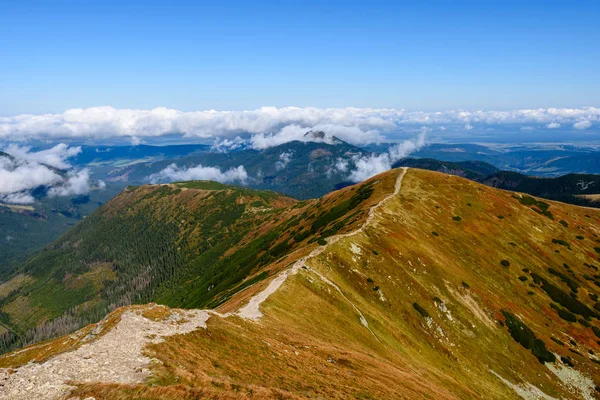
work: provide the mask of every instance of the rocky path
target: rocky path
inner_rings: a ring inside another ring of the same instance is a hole
[[[17,369],[0,369],[0,399],[21,400],[51,400],[63,398],[74,388],[66,382],[72,381],[81,382],[95,382],[99,381],[131,384],[143,382],[149,375],[148,366],[151,360],[142,354],[143,348],[148,344],[162,341],[164,336],[185,333],[205,326],[210,313],[199,310],[174,310],[171,316],[161,321],[154,321],[144,317],[140,311],[126,311],[116,326],[104,335],[84,345],[73,351],[60,354],[42,363],[30,363]]]

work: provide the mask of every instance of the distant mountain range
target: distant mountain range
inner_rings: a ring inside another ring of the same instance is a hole
[[[451,162],[425,158],[420,159],[408,158],[399,161],[393,164],[393,168],[404,167],[418,168],[446,173],[463,177],[469,179],[479,181],[499,171],[499,169],[492,165],[482,161],[469,161]]]
[[[195,153],[201,153],[210,151],[211,145],[195,144],[160,146],[141,145],[134,146],[81,146],[82,151],[70,161],[78,165],[105,165],[126,164],[132,162],[139,162],[145,160],[155,160],[167,158],[176,158],[186,156]]]
[[[335,137],[327,138],[324,132],[308,132],[311,141],[293,141],[262,150],[247,149],[234,152],[221,153],[211,152],[196,154],[174,159],[167,159],[155,162],[139,163],[123,167],[115,167],[106,174],[106,180],[110,182],[132,184],[148,183],[148,178],[173,164],[180,168],[190,168],[200,165],[207,167],[217,167],[223,170],[244,166],[250,179],[244,184],[254,189],[271,190],[300,199],[305,199],[319,197],[338,188],[340,183],[347,181],[349,173],[355,168],[354,158],[372,154],[358,147],[345,142]],[[343,167],[339,167],[341,162]]]
[[[503,170],[509,170],[537,176],[557,176],[571,173],[594,174],[600,173],[600,152],[597,146],[592,145],[586,146],[580,146],[557,144],[544,144],[501,146],[487,146],[472,144],[431,144],[410,155],[417,158],[431,158],[443,161],[457,162],[466,161],[483,161]]]
[[[600,151],[597,145],[580,146],[561,144],[540,144],[495,146],[489,145],[432,143],[415,152],[411,156],[415,158],[429,158],[451,162],[474,161],[484,161],[502,170],[509,170],[537,176],[554,176],[572,173],[595,174],[600,172]],[[71,161],[78,166],[91,166],[106,172],[105,168],[123,167],[137,163],[151,163],[162,160],[174,160],[193,155],[231,149],[227,147],[219,148],[218,146],[190,144],[184,145],[152,146],[148,145],[126,146],[82,146],[82,152]],[[306,141],[312,141],[323,145],[346,143],[323,132],[307,132]],[[385,144],[360,146],[360,151],[367,153],[385,153],[394,143],[383,143]],[[247,143],[243,142],[235,145],[235,150],[252,150]]]
[[[129,185],[149,184],[149,178],[172,165],[183,170],[201,165],[225,171],[243,166],[248,178],[243,184],[250,188],[273,191],[298,199],[316,198],[354,183],[349,180],[350,173],[356,169],[356,160],[369,157],[387,150],[390,145],[368,146],[366,150],[319,131],[306,133],[303,141],[294,141],[260,150],[239,146],[235,151],[219,152],[207,145],[146,146],[82,146],[82,152],[69,161],[80,168],[89,168],[94,179],[106,181],[107,187],[103,190],[92,190],[88,196],[47,198],[43,186],[34,191],[36,202],[24,208],[6,204],[0,206],[0,226],[4,230],[0,240],[0,278],[11,271],[35,251],[50,242]],[[600,171],[598,160],[600,153],[592,147],[558,146],[517,146],[502,149],[470,144],[432,144],[412,154],[415,158],[404,159],[394,165],[426,169],[457,175],[492,186],[570,203],[595,207],[599,206],[600,182],[596,174],[570,174],[563,177],[542,178],[525,175],[515,169],[556,174],[565,171]],[[237,185],[243,182],[231,181]]]

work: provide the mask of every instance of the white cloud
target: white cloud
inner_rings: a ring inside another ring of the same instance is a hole
[[[347,172],[348,170],[349,164],[348,160],[343,159],[341,158],[336,159],[335,168],[336,169],[341,172]]]
[[[415,140],[407,140],[390,148],[387,153],[379,154],[374,154],[367,156],[357,156],[352,159],[356,167],[350,174],[348,180],[355,182],[360,182],[373,176],[391,169],[393,164],[397,161],[407,156],[425,145],[426,130],[424,128]]]
[[[332,124],[318,124],[318,125],[311,127],[307,130],[318,131],[322,131],[326,133],[326,135],[323,142],[333,144],[334,142],[333,138],[334,136],[344,141],[359,145],[363,144],[376,143],[383,141],[386,139],[377,129],[371,128],[367,125],[361,126],[344,126]],[[313,138],[305,139],[305,140],[316,141]]]
[[[422,148],[425,144],[427,129],[423,128],[417,138],[411,140],[407,140],[392,147],[387,151],[390,156],[392,162],[395,162]]]
[[[281,108],[269,107],[246,111],[202,111],[182,112],[174,109],[158,108],[149,110],[129,109],[117,109],[110,107],[93,107],[84,109],[71,109],[59,114],[30,115],[26,114],[9,117],[0,117],[0,140],[19,141],[34,139],[105,139],[121,137],[135,140],[174,134],[181,134],[188,138],[219,139],[232,139],[238,136],[247,139],[253,135],[252,143],[256,149],[291,140],[301,140],[302,134],[309,130],[323,130],[351,143],[359,144],[376,142],[406,126],[437,126],[463,131],[476,125],[518,125],[547,126],[551,124],[586,126],[600,122],[600,108],[588,107],[571,109],[561,108],[522,109],[505,111],[465,110],[453,110],[437,112],[407,111],[399,109],[286,107]]]
[[[282,152],[279,157],[279,161],[276,162],[275,165],[276,170],[279,171],[285,168],[292,158],[293,152],[289,151],[291,152]]]
[[[63,182],[62,185],[53,187],[48,191],[48,195],[52,197],[57,196],[64,196],[83,195],[88,193],[90,189],[89,178],[89,169],[84,169],[79,171],[69,171],[66,181]]]
[[[35,200],[32,195],[26,192],[16,192],[18,193],[0,194],[0,202],[4,203],[15,204],[32,204]]]
[[[144,140],[141,138],[137,136],[131,136],[130,139],[131,144],[134,146],[139,146],[139,145],[144,143]]]
[[[211,147],[211,151],[216,152],[225,152],[242,149],[248,144],[247,141],[239,136],[237,136],[233,139],[226,139],[216,140]]]
[[[33,162],[21,159],[17,159],[11,160],[5,157],[0,157],[0,183],[1,181],[0,190],[0,194],[11,194],[34,189],[40,186],[50,186],[60,183],[63,179],[60,175],[46,166]]]
[[[329,124],[320,124],[313,126],[308,126],[290,125],[284,127],[276,133],[265,133],[253,134],[249,140],[251,149],[262,150],[271,147],[277,146],[291,141],[318,142],[333,144],[337,143],[335,138],[358,145],[385,141],[385,137],[375,130],[371,129],[364,129],[354,126],[341,126]],[[305,136],[308,131],[318,132],[320,131],[325,132],[325,136],[322,138],[310,135]]]
[[[583,121],[579,121],[573,124],[574,129],[578,129],[582,130],[591,127],[592,123],[588,120],[581,120]]]
[[[66,160],[79,154],[82,150],[80,146],[74,147],[61,143],[49,149],[33,152],[31,151],[31,147],[27,146],[22,147],[15,144],[8,145],[4,150],[7,153],[17,158],[40,163],[61,169],[69,169],[71,166]]]
[[[69,168],[67,158],[77,155],[81,151],[80,147],[73,148],[63,144],[59,144],[50,149],[37,152],[31,152],[29,147],[9,146],[4,150],[12,157],[0,156],[0,201],[10,203],[30,203],[35,202],[31,192],[38,187],[48,187],[48,194],[52,196],[65,196],[79,194],[86,194],[89,190],[89,170],[83,170],[79,171],[71,169],[65,173],[52,168]]]
[[[106,188],[106,184],[105,181],[101,180],[100,179],[97,183],[98,188],[102,190]]]
[[[561,124],[560,123],[552,122],[553,123],[549,123],[546,127],[550,129],[555,129],[560,128]]]
[[[295,125],[284,126],[278,133],[260,133],[252,135],[250,142],[250,146],[254,149],[260,150],[280,145],[295,140],[302,141],[305,133],[309,130],[309,128]]]
[[[294,125],[305,127],[314,127],[318,125],[337,127],[358,127],[363,130],[393,128],[394,122],[389,119],[397,112],[393,110],[348,108],[342,109],[329,109],[286,107],[282,108],[266,107],[249,111],[217,111],[213,110],[186,112],[163,108],[156,108],[151,110],[117,109],[110,107],[92,107],[84,109],[71,109],[59,114],[30,115],[26,114],[17,116],[0,118],[0,138],[17,141],[34,138],[93,138],[98,139],[120,137],[156,137],[176,133],[189,137],[204,138],[227,137],[231,138],[243,134],[278,133],[283,127]]]
[[[223,172],[219,168],[211,167],[206,167],[199,165],[189,168],[178,167],[176,164],[172,164],[155,174],[148,176],[147,180],[152,183],[197,180],[211,180],[223,183],[228,183],[235,182],[244,183],[248,180],[248,175],[243,165],[236,167]]]

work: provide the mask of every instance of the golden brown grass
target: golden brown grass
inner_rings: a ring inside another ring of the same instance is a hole
[[[370,208],[377,204],[393,190],[399,171],[373,177],[366,182],[373,182],[374,192],[358,211],[355,217],[337,233],[342,234],[354,231],[364,224]],[[284,209],[276,221],[270,221],[258,228],[267,231],[277,225],[282,224],[291,218],[301,214],[315,206],[319,206],[321,212],[341,203],[351,197],[361,184],[357,184],[328,194],[320,199],[306,201],[302,207]],[[298,243],[292,245],[293,250],[285,256],[271,264],[257,271],[246,279],[251,279],[264,271],[269,271],[269,276],[274,276],[297,260],[309,254],[318,244],[314,243],[308,244],[311,236]],[[268,285],[270,280],[265,280],[258,284],[254,285],[234,294],[229,300],[218,307],[218,311],[224,313],[233,311],[238,309],[254,295],[262,290]],[[313,219],[309,220],[299,220],[294,228],[310,229]],[[281,235],[277,242],[288,241],[294,243],[290,232]],[[242,247],[250,241],[256,233],[256,231],[243,238],[238,247]],[[236,248],[229,249],[228,253],[232,253]]]
[[[209,320],[208,329],[170,338],[164,343],[150,346],[147,353],[161,361],[156,367],[157,377],[148,385],[121,387],[114,385],[81,385],[75,393],[83,397],[93,396],[99,399],[118,398],[128,399],[135,398],[162,399],[191,398],[198,393],[207,393],[215,398],[337,398],[415,398],[422,391],[419,376],[405,369],[393,366],[377,355],[346,348],[342,344],[324,342],[296,331],[275,329],[271,326],[266,326],[229,319],[214,318]],[[445,389],[430,387],[424,390],[436,398],[452,398]]]
[[[102,383],[96,383],[78,387],[71,394],[80,398],[93,397],[97,400],[127,400],[131,399],[142,400],[196,400],[200,399],[223,400],[267,399],[298,400],[303,398],[278,389],[257,387],[250,385],[244,388],[235,385],[229,386],[212,380],[203,387],[191,387],[183,385],[159,386],[151,387],[144,385],[122,385]]]
[[[155,322],[167,320],[172,317],[176,316],[180,317],[177,319],[172,321],[180,323],[186,322],[185,315],[183,311],[179,309],[172,309],[168,307],[152,303],[145,306],[134,306],[130,308],[134,309],[138,309],[138,313],[140,313],[144,317]]]

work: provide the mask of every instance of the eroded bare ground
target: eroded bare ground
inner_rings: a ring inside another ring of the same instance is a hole
[[[149,375],[148,367],[151,360],[143,354],[142,350],[147,344],[160,342],[166,336],[185,333],[204,327],[209,316],[209,312],[198,310],[170,310],[165,307],[154,305],[141,307],[129,307],[122,315],[119,323],[103,335],[82,345],[75,350],[60,354],[42,363],[31,362],[19,368],[0,370],[0,398],[15,400],[28,400],[32,399],[47,400],[58,399],[67,395],[73,387],[70,382],[91,382],[98,381],[122,383],[142,383]]]

